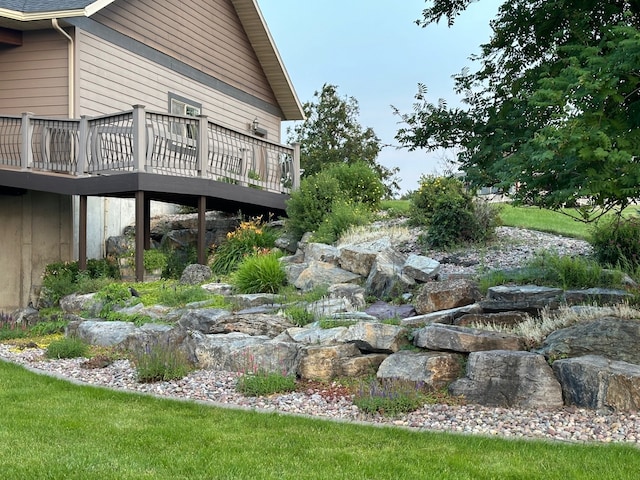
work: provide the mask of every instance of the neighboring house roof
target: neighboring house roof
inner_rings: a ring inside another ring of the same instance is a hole
[[[292,83],[269,31],[256,0],[230,0],[234,7],[243,26],[274,93],[286,120],[299,120],[304,119],[304,113]],[[3,26],[1,20],[6,19],[12,21],[11,28],[15,28],[15,22],[34,22],[56,18],[60,19],[72,17],[88,17],[111,4],[114,0],[0,0],[0,28]]]

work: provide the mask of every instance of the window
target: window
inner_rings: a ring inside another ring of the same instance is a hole
[[[201,104],[175,94],[169,92],[169,113],[173,115],[178,115],[196,117],[201,114]],[[193,139],[197,138],[197,125],[192,123],[172,122],[172,133]]]

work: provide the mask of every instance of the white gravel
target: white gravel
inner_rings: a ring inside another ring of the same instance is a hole
[[[567,407],[549,410],[527,410],[508,408],[491,408],[472,405],[451,406],[442,404],[428,405],[408,415],[393,418],[365,415],[353,404],[351,397],[337,394],[331,386],[311,386],[304,391],[266,397],[244,397],[235,391],[238,373],[199,370],[178,381],[145,384],[137,382],[135,371],[127,360],[120,360],[107,367],[99,369],[87,369],[80,366],[85,359],[51,360],[44,359],[42,350],[36,348],[19,351],[0,343],[0,358],[20,364],[43,373],[59,376],[79,383],[186,400],[206,402],[216,406],[234,407],[326,418],[341,421],[361,422],[423,430],[513,438],[542,439],[573,442],[623,442],[637,445],[640,440],[640,413],[597,411]]]

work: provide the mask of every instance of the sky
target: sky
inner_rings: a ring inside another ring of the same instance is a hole
[[[414,24],[427,4],[422,0],[257,0],[301,103],[314,100],[313,95],[326,83],[337,85],[339,96],[356,98],[360,109],[359,123],[364,128],[371,127],[384,145],[393,145],[383,149],[377,161],[387,167],[399,167],[401,192],[416,190],[421,174],[443,173],[447,159],[454,156],[448,152],[409,151],[395,148],[398,144],[394,137],[399,127],[399,117],[393,114],[392,104],[402,112],[410,112],[420,83],[427,85],[429,101],[436,102],[442,97],[454,106],[458,100],[453,91],[454,82],[451,77],[466,67],[475,67],[468,57],[479,52],[479,45],[489,40],[491,32],[489,21],[494,18],[502,0],[484,0],[470,5],[450,29],[445,22],[423,28]],[[283,133],[290,123],[285,122]]]

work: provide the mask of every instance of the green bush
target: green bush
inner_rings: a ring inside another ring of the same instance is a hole
[[[353,164],[335,164],[326,169],[312,176],[303,178],[299,189],[293,192],[287,204],[287,214],[286,229],[297,238],[301,238],[304,233],[316,231],[321,225],[326,216],[333,210],[336,198],[343,202],[335,204],[338,206],[342,203],[362,204],[373,210],[378,208],[384,192],[384,187],[375,172],[365,164],[360,162]]]
[[[138,382],[149,383],[159,381],[169,381],[184,378],[193,368],[193,366],[184,353],[169,345],[156,345],[147,345],[144,352],[139,352],[134,355],[133,362],[136,368]]]
[[[239,378],[235,389],[240,393],[246,396],[257,397],[270,395],[276,393],[283,393],[297,390],[294,376],[273,372],[266,372],[259,370],[254,373],[246,374]]]
[[[210,266],[214,274],[223,275],[229,274],[235,269],[245,256],[255,253],[257,251],[273,248],[277,237],[273,230],[263,223],[261,217],[258,217],[247,221],[243,221],[233,232],[228,232],[226,241],[217,247],[214,252],[213,259]]]
[[[361,383],[353,399],[354,404],[362,411],[369,414],[380,414],[389,416],[393,416],[414,411],[429,403],[433,403],[431,399],[423,390],[421,385],[414,382],[405,381],[394,379],[385,379],[379,380],[375,379],[368,382]]]
[[[346,231],[349,227],[356,225],[366,225],[370,223],[373,215],[370,209],[362,203],[357,203],[339,200],[332,204],[331,210],[324,218],[313,235],[313,241],[328,244],[332,244],[337,241],[341,234]]]
[[[498,209],[491,204],[475,199],[466,191],[463,183],[458,179],[446,177],[428,177],[422,176],[420,183],[420,188],[412,195],[410,209],[410,224],[428,227],[427,233],[420,238],[430,248],[447,248],[461,244],[476,243],[484,242],[492,237],[499,222]]]
[[[232,278],[235,286],[240,293],[250,294],[253,293],[277,293],[286,283],[286,274],[279,260],[279,254],[275,253],[259,254],[248,256],[241,262]]]
[[[331,211],[331,206],[336,198],[346,198],[335,178],[325,171],[323,171],[309,177],[304,177],[301,181],[299,189],[292,192],[286,208],[287,213],[286,228],[297,239],[301,238],[304,233],[315,231],[319,226],[327,213]]]
[[[78,262],[55,262],[50,264],[45,267],[42,283],[45,294],[49,301],[54,305],[58,303],[61,298],[74,292],[89,293],[97,290],[102,286],[119,277],[119,271],[117,265],[113,262],[107,259],[89,259],[87,262],[87,268],[86,272],[80,272]]]
[[[467,193],[463,183],[458,179],[451,177],[443,177],[429,176],[421,175],[419,182],[419,186],[418,190],[412,193],[410,200],[409,215],[410,223],[415,226],[429,226],[432,222],[432,217],[435,213],[437,204],[445,199],[455,201],[461,200],[468,204],[472,201]]]
[[[73,337],[68,337],[51,342],[45,352],[45,357],[51,359],[65,359],[69,358],[86,357],[88,350],[88,345],[80,339]]]
[[[151,249],[146,251],[145,249],[143,257],[144,267],[146,271],[162,270],[166,267],[168,262],[168,258],[167,254],[157,249]]]
[[[340,164],[334,164],[327,168],[326,172],[337,180],[340,190],[343,199],[349,202],[362,203],[375,210],[379,208],[381,200],[385,192],[385,188],[378,175],[370,166],[363,162],[357,162],[348,164],[344,163]]]
[[[593,247],[595,258],[602,264],[608,266],[618,266],[629,271],[636,271],[640,265],[640,218],[636,217],[628,218],[620,218],[616,217],[604,219],[599,222],[593,230],[591,243]]]

